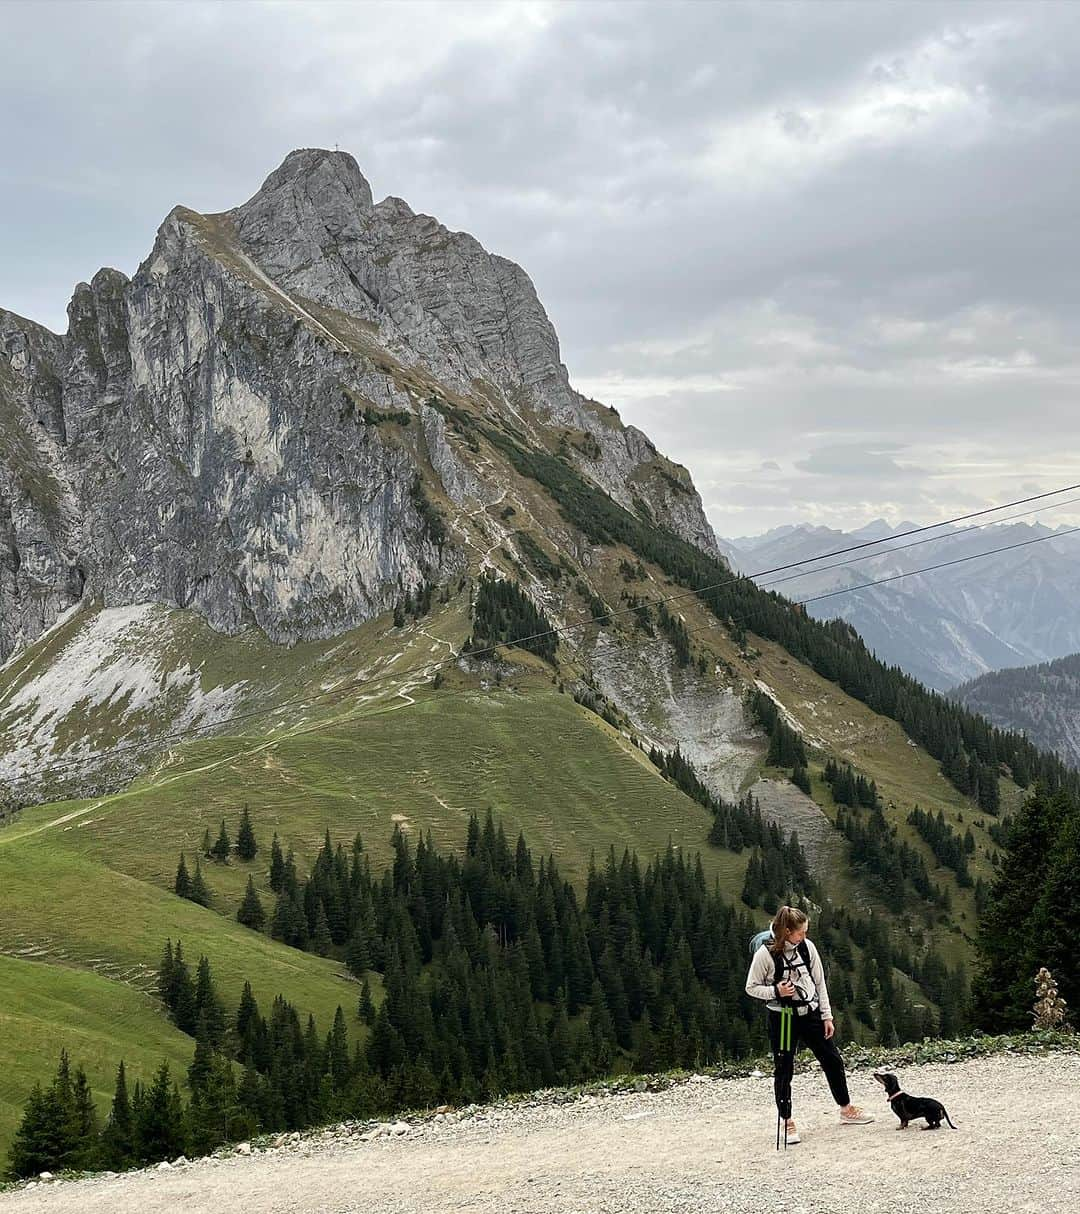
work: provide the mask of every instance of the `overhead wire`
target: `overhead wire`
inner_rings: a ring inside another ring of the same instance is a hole
[[[978,553],[969,554],[918,569],[902,572],[857,585],[838,589],[794,601],[800,605],[817,602],[840,595],[891,583],[918,574],[931,572],[1000,553],[1011,551],[1080,532],[1080,526],[1055,531],[1048,535],[1038,537]]]
[[[1013,521],[1052,509],[1057,509],[1080,502],[1080,496],[1014,514],[1002,519],[996,519],[953,530],[939,536],[926,537],[908,544],[898,545],[843,561],[757,583],[763,589],[840,568],[848,568],[858,563],[901,552],[930,543],[943,542],[974,531],[992,527],[1003,526]],[[749,576],[755,581],[763,575],[753,574]],[[1064,534],[1060,530],[1054,534]],[[889,542],[883,538],[882,543]]]

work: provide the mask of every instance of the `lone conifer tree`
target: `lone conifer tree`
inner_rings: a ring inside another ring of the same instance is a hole
[[[190,899],[192,890],[191,881],[187,868],[184,853],[181,851],[174,884],[174,891],[180,898]]]
[[[210,892],[203,877],[201,867],[201,860],[197,857],[195,874],[191,882],[189,899],[206,908],[210,905]]]
[[[212,845],[210,832],[208,826],[204,832],[201,847],[202,854],[207,858],[210,858],[212,854]]]
[[[256,931],[262,931],[266,921],[266,915],[254,885],[252,876],[249,874],[245,895],[237,913],[238,922]]]
[[[244,861],[250,861],[255,858],[258,848],[251,822],[248,807],[246,803],[243,808],[240,827],[238,832],[236,848],[238,857]]]
[[[232,847],[225,824],[225,820],[222,819],[220,830],[216,841],[211,849],[211,854],[219,863],[227,863]]]

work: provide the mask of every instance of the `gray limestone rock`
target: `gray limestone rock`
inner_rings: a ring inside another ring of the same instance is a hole
[[[429,398],[469,400],[479,412],[512,424],[528,441],[561,448],[580,470],[628,508],[662,523],[711,553],[716,544],[688,475],[661,457],[646,437],[570,387],[553,328],[524,270],[392,197],[375,204],[368,183],[347,153],[308,149],[292,152],[246,204],[218,216],[176,207],[160,226],[153,249],[132,278],[106,268],[74,290],[64,337],[0,311],[0,662],[34,639],[84,595],[113,607],[149,601],[196,609],[217,629],[232,632],[253,623],[282,643],[334,634],[384,611],[421,584],[457,574],[468,564],[460,526],[440,524],[440,512],[476,513],[506,491],[500,475],[453,436]]]

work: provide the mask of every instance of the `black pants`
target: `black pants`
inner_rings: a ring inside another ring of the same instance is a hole
[[[769,1010],[768,1015],[768,1033],[774,1057],[774,1091],[778,1110],[782,1116],[791,1117],[791,1083],[796,1052],[804,1045],[808,1046],[822,1067],[834,1099],[841,1108],[850,1103],[843,1060],[833,1040],[825,1040],[824,1023],[819,1012],[812,1012],[803,1016],[792,1014],[792,1047],[790,1051],[779,1052],[781,1013]]]

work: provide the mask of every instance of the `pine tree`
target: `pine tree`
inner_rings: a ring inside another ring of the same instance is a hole
[[[197,1020],[197,1011],[195,997],[195,988],[191,978],[190,971],[183,957],[181,942],[178,940],[174,954],[170,999],[167,1003],[173,1016],[174,1022],[181,1031],[190,1034],[194,1031]]]
[[[261,1124],[265,1129],[264,1116],[264,1085],[258,1072],[253,1065],[249,1064],[245,1066],[243,1075],[237,1089],[236,1101],[240,1111],[239,1116],[245,1118],[249,1127],[245,1136],[249,1136]]]
[[[186,865],[184,853],[181,851],[174,883],[174,891],[176,895],[187,900],[191,897],[191,882]]]
[[[236,849],[238,857],[245,862],[249,862],[255,858],[258,848],[251,822],[248,806],[245,804],[242,811],[241,823],[238,831]]]
[[[223,1053],[215,1052],[210,1055],[205,1074],[199,1087],[193,1090],[184,1120],[191,1149],[198,1154],[208,1153],[228,1141],[249,1132],[255,1121],[241,1109],[232,1062]]]
[[[173,1010],[175,999],[175,992],[176,970],[171,939],[167,939],[157,974],[157,992],[169,1011]]]
[[[249,874],[245,895],[237,912],[237,919],[239,923],[256,931],[261,931],[266,923],[266,915],[260,899],[254,885],[253,877]]]
[[[210,832],[208,826],[204,832],[201,848],[202,853],[205,858],[212,858],[212,845]]]
[[[201,1013],[198,1020],[195,1037],[195,1049],[187,1073],[188,1087],[193,1094],[202,1087],[210,1071],[211,1061],[214,1051],[211,1039],[208,1019],[205,1013]]]
[[[242,1063],[249,1064],[255,1060],[258,1049],[258,1041],[261,1031],[264,1026],[249,982],[245,981],[236,1016],[235,1031],[238,1047],[237,1056]]]
[[[371,958],[366,937],[362,927],[358,926],[349,939],[345,953],[345,962],[348,969],[357,977],[361,977],[372,968]]]
[[[276,831],[272,840],[271,854],[271,861],[269,875],[269,887],[276,894],[280,894],[284,887],[285,863]]]
[[[93,1170],[100,1164],[101,1152],[97,1112],[85,1071],[81,1065],[76,1070],[72,1088],[71,1132],[72,1144],[66,1160],[66,1166],[76,1170]]]
[[[201,868],[201,860],[197,857],[195,873],[191,883],[190,900],[201,906],[206,907],[210,906],[211,895],[203,876]]]
[[[312,937],[312,944],[315,951],[318,955],[324,957],[328,956],[332,945],[332,940],[324,904],[321,900],[317,906],[314,931]]]
[[[103,1132],[103,1163],[107,1168],[118,1171],[123,1170],[131,1165],[135,1157],[134,1124],[127,1090],[125,1065],[122,1059],[119,1065],[110,1115]]]
[[[195,986],[194,1009],[196,1027],[204,1017],[211,1046],[215,1050],[221,1049],[224,1041],[225,1031],[225,1014],[213,980],[208,960],[205,955],[200,957]]]
[[[16,1130],[9,1154],[8,1175],[15,1180],[32,1176],[58,1166],[58,1127],[56,1123],[55,1110],[39,1083],[35,1083],[25,1103],[21,1120]]]
[[[793,784],[808,796],[811,794],[811,784],[808,768],[803,764],[797,762],[793,769],[791,780]]]
[[[53,1082],[45,1092],[35,1083],[28,1099],[9,1154],[9,1173],[16,1178],[33,1175],[43,1171],[56,1171],[66,1167],[78,1166],[77,1155],[82,1144],[79,1139],[74,1086],[71,1077],[69,1059],[66,1050],[61,1050],[60,1059]]]
[[[548,1034],[550,1056],[556,1082],[565,1083],[572,1077],[572,1049],[565,991],[560,990],[556,999]]]
[[[351,1066],[348,1044],[348,1038],[344,1015],[339,1005],[336,1010],[333,1026],[328,1040],[326,1052],[327,1068],[332,1084],[336,1091],[341,1092],[350,1078]]]
[[[298,894],[298,877],[293,849],[290,847],[285,859],[282,881],[282,888],[294,901]]]
[[[182,1110],[178,1090],[171,1082],[168,1061],[163,1061],[140,1103],[137,1130],[137,1136],[140,1158],[146,1162],[170,1159],[184,1151],[184,1132]]]
[[[974,1005],[981,1027],[994,1031],[1018,1030],[1029,1027],[1030,977],[1045,961],[1045,945],[1052,943],[1036,938],[1031,926],[1034,917],[1033,894],[1046,889],[1052,859],[1061,853],[1056,849],[1056,824],[1068,815],[1073,803],[1067,796],[1051,798],[1039,785],[1013,817],[1004,864],[999,871],[980,928],[978,943],[981,965],[975,982]],[[1061,936],[1059,921],[1053,935]]]
[[[369,1026],[374,1024],[376,1016],[376,1010],[372,1000],[369,980],[365,977],[362,984],[358,1007],[358,1015],[361,1022]]]
[[[220,863],[227,863],[232,850],[232,847],[226,827],[224,818],[222,819],[219,834],[211,850],[211,856]]]
[[[1080,998],[1080,964],[1068,930],[1062,930],[1062,925],[1070,923],[1080,902],[1080,802],[1069,802],[1059,798],[1059,812],[1054,820],[1055,838],[1045,877],[1027,923],[1031,936],[1037,944],[1038,968],[1046,967],[1053,975],[1065,1000],[1075,1004]]]

